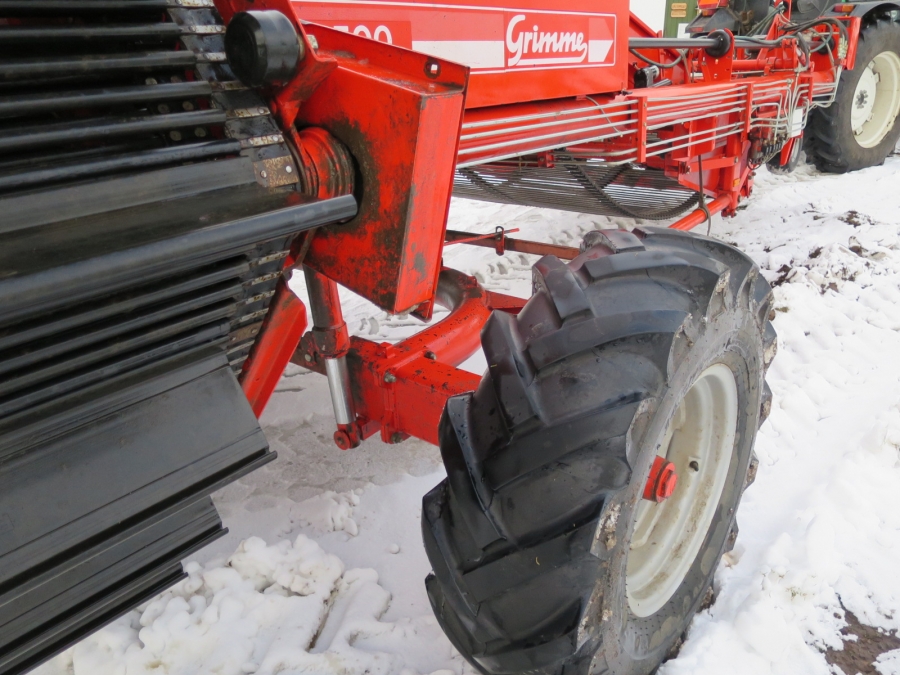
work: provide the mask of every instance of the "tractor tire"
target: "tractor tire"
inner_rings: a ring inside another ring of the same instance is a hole
[[[676,645],[707,594],[719,559],[736,536],[735,513],[742,491],[754,476],[749,470],[756,432],[771,403],[763,374],[775,352],[775,334],[769,322],[772,292],[753,262],[741,252],[714,239],[664,229],[648,228],[629,232],[614,230],[590,232],[579,256],[568,265],[549,255],[534,266],[534,295],[518,316],[495,311],[481,334],[489,367],[476,392],[449,399],[440,424],[440,446],[448,477],[423,499],[423,535],[433,571],[425,583],[437,619],[457,649],[482,673],[609,674],[650,674]],[[641,499],[656,455],[668,455],[680,478],[673,495],[661,504]],[[668,551],[661,558],[653,552],[657,543]]]
[[[842,72],[834,102],[827,108],[818,108],[811,112],[808,128],[810,142],[808,148],[817,169],[830,173],[843,173],[881,164],[896,145],[900,136],[900,125],[896,122],[900,111],[900,24],[888,19],[878,19],[861,29],[854,70]]]

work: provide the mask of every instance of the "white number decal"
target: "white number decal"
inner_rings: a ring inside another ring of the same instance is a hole
[[[384,42],[388,44],[393,44],[392,35],[389,29],[386,26],[380,25],[375,29],[374,35],[374,39],[380,41]]]
[[[393,37],[391,32],[387,26],[379,25],[374,29],[374,39],[389,44],[393,44]],[[358,25],[353,29],[352,33],[369,39],[373,39],[373,34],[367,26],[363,25]],[[345,25],[336,25],[334,28],[343,32],[350,32],[350,27]]]

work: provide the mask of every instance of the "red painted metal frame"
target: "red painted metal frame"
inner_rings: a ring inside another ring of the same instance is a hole
[[[443,232],[448,212],[468,68],[451,62],[318,25],[302,24],[288,0],[218,0],[217,5],[226,21],[237,11],[275,9],[292,19],[307,49],[293,79],[281,87],[270,87],[265,93],[288,138],[295,128],[322,127],[344,144],[356,161],[360,184],[356,192],[360,203],[357,217],[338,228],[321,229],[312,241],[303,263],[391,312],[415,311],[426,319],[430,314],[440,266]]]
[[[796,105],[804,107],[833,88],[839,66],[852,67],[860,22],[858,17],[841,17],[850,37],[846,52],[831,61],[827,54],[813,52],[808,63],[795,38],[786,34],[789,12],[774,21],[767,37],[781,42],[758,50],[737,49],[734,54],[712,59],[702,49],[688,49],[684,55],[664,49],[641,50],[648,59],[671,64],[661,70],[669,86],[629,90],[642,58],[627,52],[628,36],[651,37],[653,32],[623,8],[625,0],[610,0],[608,12],[616,17],[612,64],[513,64],[517,27],[532,22],[532,59],[542,32],[558,41],[568,19],[583,27],[571,30],[597,39],[594,0],[567,0],[546,11],[546,0],[499,0],[490,21],[500,20],[506,50],[499,68],[475,66],[473,70],[396,45],[449,52],[428,42],[498,42],[496,28],[445,19],[439,26],[433,16],[436,5],[426,0],[290,2],[290,0],[215,0],[226,21],[236,10],[276,8],[292,18],[307,51],[295,78],[264,93],[301,156],[314,154],[303,128],[321,127],[348,147],[357,164],[356,192],[361,204],[358,218],[305,237],[300,257],[340,316],[336,282],[392,312],[412,311],[425,320],[440,302],[438,277],[454,168],[539,152],[551,164],[554,150],[585,159],[635,162],[660,170],[708,198],[705,206],[688,214],[671,226],[683,230],[701,225],[713,213],[733,214],[741,198],[749,196],[755,166],[782,145],[782,158],[798,140],[789,119]],[[323,357],[347,353],[356,422],[342,431],[349,435],[344,447],[379,432],[386,443],[412,436],[436,443],[439,420],[448,397],[473,390],[481,378],[455,367],[479,347],[479,332],[493,309],[517,313],[526,301],[481,290],[475,280],[447,270],[442,273],[461,294],[448,317],[394,346],[351,337],[348,344],[345,326],[325,325],[304,335],[292,360],[314,370],[324,371]],[[241,380],[254,409],[259,415],[307,323],[304,305],[282,284]],[[472,241],[472,234],[447,232],[447,243],[467,238],[471,244],[571,259],[578,249],[508,238],[504,231]],[[445,0],[447,17],[483,11],[470,0]],[[364,37],[388,30],[395,45]],[[835,32],[833,27],[820,26],[818,32]]]
[[[474,390],[481,377],[455,367],[474,353],[480,346],[480,329],[493,310],[517,313],[526,300],[484,291],[474,278],[446,268],[442,273],[447,288],[456,289],[458,296],[454,299],[438,298],[440,304],[452,305],[447,317],[411,337],[396,344],[378,343],[351,336],[348,356],[352,393],[361,437],[366,438],[380,431],[382,440],[393,444],[412,436],[437,444],[438,422],[448,397]],[[324,356],[312,334],[306,333],[293,360],[297,364],[324,373]]]
[[[286,281],[283,277],[279,282],[271,305],[259,335],[244,366],[241,376],[241,385],[256,416],[261,415],[277,384],[292,356],[307,326],[306,308],[300,299],[289,289]]]

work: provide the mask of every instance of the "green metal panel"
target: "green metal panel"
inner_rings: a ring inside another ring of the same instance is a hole
[[[697,0],[666,0],[666,4],[664,28],[664,37],[686,37],[685,30],[687,26],[698,13]]]

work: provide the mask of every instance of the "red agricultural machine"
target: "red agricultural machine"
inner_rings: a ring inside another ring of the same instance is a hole
[[[183,577],[179,561],[224,532],[210,493],[273,459],[257,420],[289,360],[327,376],[334,405],[337,445],[348,450],[374,434],[393,444],[412,436],[440,445],[448,477],[424,498],[422,529],[434,572],[425,582],[436,616],[458,650],[483,673],[651,673],[670,652],[707,596],[717,561],[736,538],[735,509],[755,473],[753,439],[771,401],[763,376],[775,352],[770,288],[746,255],[716,240],[685,233],[717,213],[733,214],[761,164],[788,171],[804,149],[824,171],[847,171],[881,162],[900,136],[900,8],[886,1],[816,5],[815,0],[703,0],[685,39],[663,39],[629,13],[627,0],[504,0],[500,3],[343,0],[0,0],[0,674],[24,672]],[[510,238],[501,230],[480,235],[445,230],[453,193],[478,199],[671,222],[670,227],[593,231],[578,249]],[[442,249],[451,243],[538,255],[530,300],[487,292],[472,278],[442,267]],[[449,315],[393,346],[349,336],[341,311],[338,284],[391,312],[409,312],[428,324],[437,304]],[[307,278],[311,319],[285,279],[300,268]],[[482,378],[455,367],[481,346],[490,366]]]

